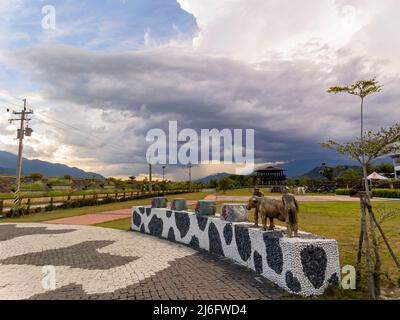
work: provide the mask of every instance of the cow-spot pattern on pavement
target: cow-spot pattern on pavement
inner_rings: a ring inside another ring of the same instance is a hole
[[[0,299],[222,299],[279,299],[283,293],[267,281],[227,260],[204,253],[199,253],[188,247],[141,234],[95,227],[36,224],[2,224],[0,229],[9,235],[0,241]],[[56,273],[56,290],[45,290],[41,284],[45,275],[42,271],[43,266],[54,265]],[[152,229],[157,235],[159,226],[155,223]]]

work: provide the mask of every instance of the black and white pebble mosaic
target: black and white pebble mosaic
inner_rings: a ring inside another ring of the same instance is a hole
[[[308,233],[300,232],[300,238],[288,238],[283,228],[265,232],[258,228],[253,228],[250,223],[238,223],[225,221],[217,217],[206,217],[183,211],[176,211],[160,208],[134,207],[132,213],[132,230],[146,233],[190,246],[195,249],[204,249],[215,255],[224,256],[242,265],[252,269],[263,276],[291,293],[307,296],[323,294],[330,285],[338,285],[340,279],[339,258],[336,240],[322,238]]]

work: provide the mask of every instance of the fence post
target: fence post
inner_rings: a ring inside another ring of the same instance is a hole
[[[0,215],[2,215],[3,214],[4,202],[3,200],[0,200]]]
[[[31,200],[32,199],[28,198],[27,205],[27,212],[29,215],[30,212]]]

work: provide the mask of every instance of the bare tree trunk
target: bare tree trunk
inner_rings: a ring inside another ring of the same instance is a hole
[[[369,290],[370,298],[374,300],[376,299],[375,290],[374,280],[374,276],[372,268],[372,262],[370,250],[369,238],[367,228],[366,219],[366,215],[365,196],[361,194],[361,199],[362,226],[364,235],[364,239],[366,250],[366,260],[368,276],[368,286]]]
[[[374,270],[374,281],[376,298],[380,296],[381,287],[380,283],[381,269],[381,260],[379,250],[379,246],[375,231],[375,225],[373,217],[373,213],[371,203],[370,203],[368,198],[366,198],[366,205],[368,210],[369,216],[370,226],[370,230],[372,241],[374,248],[375,261]]]

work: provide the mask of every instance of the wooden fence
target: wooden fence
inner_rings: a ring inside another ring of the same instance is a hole
[[[145,192],[139,191],[130,191],[110,193],[100,193],[77,195],[69,195],[49,197],[23,197],[22,202],[26,207],[28,212],[32,209],[39,208],[43,209],[48,207],[53,208],[60,206],[70,201],[75,201],[91,199],[95,200],[99,204],[108,199],[114,199],[121,202],[126,201],[162,196],[195,192],[199,192],[199,190],[183,190],[173,190],[152,192],[146,191]],[[9,211],[12,206],[12,200],[0,200],[0,216]]]

